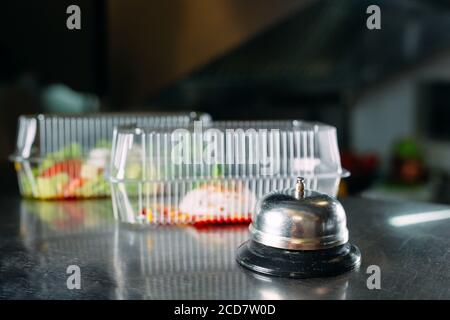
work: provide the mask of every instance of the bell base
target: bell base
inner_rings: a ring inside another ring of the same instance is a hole
[[[359,267],[361,260],[361,254],[358,248],[348,243],[330,249],[298,251],[275,248],[263,245],[250,239],[244,243],[238,248],[236,260],[242,266],[255,272],[275,276],[293,278],[305,278],[328,277],[333,276],[353,270]]]

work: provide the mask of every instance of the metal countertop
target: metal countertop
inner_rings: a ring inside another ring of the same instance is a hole
[[[191,227],[165,227],[140,229],[117,224],[112,217],[112,207],[110,199],[57,202],[43,202],[13,198],[1,198],[0,206],[0,299],[44,299],[435,299],[450,299],[450,207],[423,203],[384,202],[357,198],[341,199],[347,213],[351,242],[359,247],[362,253],[362,264],[360,269],[337,277],[300,280],[273,278],[245,271],[235,263],[235,249],[248,238],[247,226],[222,227],[199,229]],[[368,265],[378,265],[381,269],[381,290],[369,290],[365,282],[369,276],[366,272]],[[69,290],[66,285],[68,265],[79,265],[81,272],[81,290]]]

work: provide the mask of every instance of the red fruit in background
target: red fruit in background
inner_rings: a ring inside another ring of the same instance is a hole
[[[379,164],[378,157],[374,154],[366,154],[360,155],[354,154],[350,152],[343,152],[341,156],[341,161],[342,167],[350,171],[352,175],[363,175],[372,173],[377,170]]]
[[[362,155],[360,158],[360,166],[363,171],[368,172],[374,171],[378,166],[378,158],[374,155],[368,154],[370,155]]]
[[[424,171],[423,164],[417,160],[414,159],[410,160],[403,160],[399,161],[398,166],[398,174],[399,178],[403,183],[412,184],[417,183],[421,181],[424,175]]]
[[[358,161],[357,156],[349,152],[343,152],[341,155],[341,163],[342,167],[348,170],[353,173],[357,170],[358,166]]]
[[[348,151],[341,154],[341,164],[344,169],[350,171],[351,175],[347,180],[341,182],[339,193],[342,195],[353,194],[358,193],[370,187],[377,177],[379,165],[378,155],[372,153],[360,154],[356,154]]]

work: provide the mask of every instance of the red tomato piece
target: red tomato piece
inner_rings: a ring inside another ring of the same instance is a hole
[[[62,173],[67,173],[69,177],[71,179],[79,177],[81,172],[81,161],[76,159],[72,159],[70,160],[66,160],[58,162],[51,167],[43,171],[41,175],[43,177],[51,177],[57,174]]]
[[[80,178],[74,178],[76,179],[72,179],[64,188],[63,193],[64,197],[66,197],[67,198],[76,196],[76,190],[81,187],[84,183],[84,180]]]

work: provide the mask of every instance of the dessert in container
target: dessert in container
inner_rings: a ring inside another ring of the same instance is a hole
[[[120,126],[114,132],[110,169],[111,191],[115,218],[123,222],[142,225],[201,224],[250,222],[257,200],[269,192],[294,187],[297,176],[305,177],[305,185],[308,189],[335,196],[341,178],[349,174],[341,166],[335,127],[326,124],[296,121],[224,121],[195,124],[184,128],[157,130],[150,128],[131,126]]]
[[[9,158],[14,164],[17,173],[20,192],[22,196],[27,198],[51,200],[60,199],[74,199],[110,196],[109,182],[104,178],[109,166],[112,137],[114,128],[119,125],[133,124],[153,128],[166,128],[187,126],[193,120],[209,121],[208,114],[186,113],[148,113],[132,114],[110,113],[79,115],[54,115],[50,114],[26,115],[19,117],[16,150]]]

